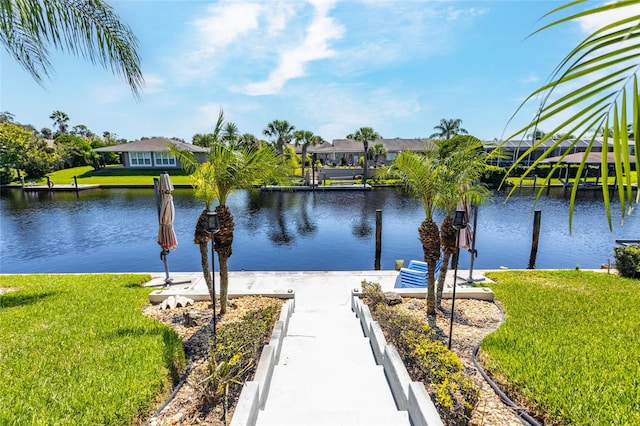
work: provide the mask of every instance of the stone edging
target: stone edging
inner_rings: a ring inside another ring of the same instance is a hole
[[[368,306],[360,300],[360,292],[355,288],[352,292],[352,309],[360,320],[364,334],[369,338],[376,363],[383,366],[385,375],[398,409],[402,411],[407,411],[412,425],[417,426],[443,426],[443,423],[423,383],[411,381],[410,377],[402,360],[395,347],[387,343],[379,323],[373,320]]]
[[[238,400],[235,411],[231,420],[230,426],[251,426],[255,425],[260,409],[264,408],[268,396],[270,384],[275,365],[278,363],[284,337],[287,335],[288,327],[290,318],[295,309],[295,294],[289,293],[291,296],[282,307],[278,321],[275,323],[269,343],[264,346],[259,360],[253,380],[245,382]]]

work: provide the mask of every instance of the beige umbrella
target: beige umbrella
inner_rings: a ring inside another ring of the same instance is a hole
[[[164,264],[166,274],[165,283],[168,285],[174,281],[169,275],[169,271],[167,257],[170,251],[175,249],[178,243],[174,228],[174,224],[175,210],[172,193],[174,189],[168,173],[164,172],[160,175],[160,179],[154,179],[158,207],[159,227],[157,241],[162,249],[160,257]]]
[[[175,210],[172,193],[174,188],[167,173],[161,173],[158,185],[158,189],[160,196],[159,227],[158,236],[158,243],[164,251],[173,250],[177,247],[177,238],[175,233],[173,224],[174,222]]]

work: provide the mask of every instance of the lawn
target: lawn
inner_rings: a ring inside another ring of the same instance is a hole
[[[608,425],[640,425],[640,282],[603,273],[578,271],[510,271],[492,273],[487,276],[497,283],[490,286],[506,312],[506,321],[496,332],[485,339],[481,346],[481,359],[493,376],[499,378],[505,388],[514,389],[553,424]]]
[[[0,328],[4,332],[0,344],[0,384],[0,425],[22,425],[26,424],[57,425],[129,425],[148,415],[161,399],[167,396],[172,384],[184,367],[185,359],[181,341],[169,327],[144,316],[141,312],[151,289],[139,286],[150,277],[142,275],[8,275],[0,276],[0,287],[18,289],[0,296]]]
[[[125,185],[153,185],[153,177],[158,178],[161,172],[166,170],[162,168],[145,169],[127,168],[120,166],[109,166],[95,171],[92,166],[83,166],[74,168],[59,170],[49,174],[51,180],[56,184],[73,184],[75,175],[79,184]],[[181,169],[167,170],[171,177],[173,185],[191,185],[191,178]],[[33,182],[39,184],[46,184],[46,178]]]

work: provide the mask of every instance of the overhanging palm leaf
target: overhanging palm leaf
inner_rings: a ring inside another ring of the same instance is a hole
[[[84,58],[99,64],[126,79],[134,95],[138,98],[144,80],[140,67],[140,58],[137,51],[138,40],[127,25],[121,22],[111,7],[101,0],[0,0],[0,41],[17,62],[40,84],[49,74],[51,68],[48,45]]]
[[[610,140],[615,156],[615,176],[621,187],[619,198],[622,221],[639,198],[633,198],[631,183],[640,184],[640,174],[632,183],[628,139],[628,117],[631,112],[632,122],[631,127],[633,135],[638,134],[640,111],[640,95],[637,82],[637,74],[640,68],[640,16],[636,10],[628,9],[627,17],[608,23],[588,36],[565,57],[553,72],[549,82],[534,92],[521,104],[514,116],[531,100],[541,96],[542,100],[538,111],[532,122],[505,139],[510,140],[521,134],[526,134],[542,123],[564,114],[570,115],[519,157],[509,172],[532,152],[540,147],[558,133],[566,132],[564,136],[555,141],[544,151],[543,155],[526,170],[525,175],[531,173],[541,160],[551,155],[553,151],[573,133],[578,135],[564,152],[562,158],[574,149],[575,144],[590,132],[594,132],[588,143],[585,154],[591,151],[596,141],[595,135],[604,134],[602,153],[603,194],[609,225],[612,230],[609,196],[607,149]],[[531,35],[558,25],[596,14],[601,14],[637,5],[637,0],[625,0],[596,7],[558,19],[542,27]],[[570,205],[569,223],[571,228],[574,205],[580,176],[578,172],[573,182]],[[576,0],[550,11],[546,16],[555,15],[586,1]],[[565,95],[553,101],[550,97],[561,89],[577,83],[581,83]],[[635,139],[635,153],[640,152],[640,141]],[[586,155],[579,167],[580,172],[585,168]],[[561,160],[552,168],[558,168]],[[609,141],[609,130],[613,135]]]

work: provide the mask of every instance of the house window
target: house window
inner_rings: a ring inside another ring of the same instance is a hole
[[[176,157],[170,153],[168,152],[157,152],[159,153],[155,153],[155,165],[158,166],[162,166],[175,167],[176,165]]]
[[[151,166],[151,152],[130,152],[129,154],[130,158],[131,166],[134,167],[138,167]]]

